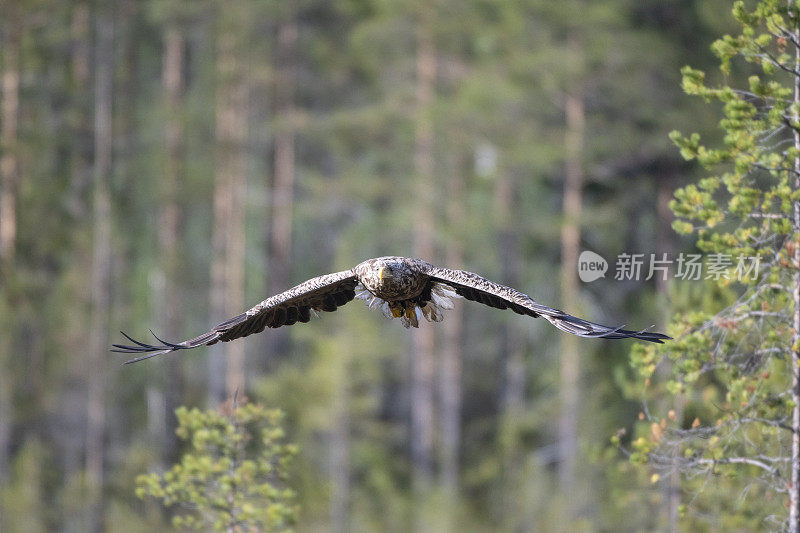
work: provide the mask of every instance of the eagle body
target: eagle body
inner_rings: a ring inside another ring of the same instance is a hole
[[[509,309],[516,313],[536,318],[541,316],[562,331],[580,336],[612,339],[633,338],[660,344],[671,337],[658,333],[626,330],[587,321],[538,303],[524,293],[496,283],[472,272],[438,267],[420,259],[394,256],[387,256],[365,260],[351,269],[316,277],[261,302],[245,312],[219,324],[209,331],[193,339],[177,343],[167,342],[155,337],[162,344],[150,345],[137,341],[122,333],[133,345],[114,344],[113,352],[144,354],[126,363],[136,362],[161,354],[229,341],[271,328],[308,322],[313,314],[332,311],[354,299],[363,299],[368,307],[380,309],[388,318],[399,318],[405,327],[418,327],[423,318],[433,322],[442,321],[445,311],[453,308],[453,299],[462,298],[500,309]]]
[[[355,298],[365,300],[369,308],[380,308],[388,318],[400,318],[404,327],[419,327],[419,322],[424,316],[428,321],[438,322],[443,319],[443,311],[453,308],[452,298],[460,297],[456,292],[444,285],[431,279],[430,273],[435,269],[434,265],[418,259],[393,256],[386,256],[372,259],[362,262],[353,269],[359,281],[355,291]]]

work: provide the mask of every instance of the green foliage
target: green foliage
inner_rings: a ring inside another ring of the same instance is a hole
[[[139,498],[153,497],[162,501],[165,506],[178,508],[173,518],[175,528],[212,529],[216,531],[285,531],[297,518],[297,508],[293,503],[296,494],[284,484],[288,478],[287,466],[292,456],[296,454],[296,447],[283,443],[284,432],[280,425],[283,416],[280,411],[267,409],[259,404],[244,401],[231,407],[227,404],[221,411],[178,408],[176,414],[178,421],[177,435],[188,444],[189,448],[182,456],[180,462],[161,475],[154,473],[138,476],[136,493]]]
[[[419,196],[412,187],[418,8],[435,10],[433,36],[437,50],[435,94],[430,108],[435,140],[434,222],[437,262],[452,261],[523,290],[545,303],[558,305],[559,232],[564,160],[564,92],[581,85],[585,98],[583,243],[608,258],[622,249],[650,251],[659,225],[653,188],[665,191],[688,178],[665,136],[670,127],[706,133],[712,123],[700,100],[680,97],[678,67],[690,57],[701,67],[712,54],[694,47],[710,29],[726,24],[718,8],[729,0],[666,2],[443,1],[432,4],[367,0],[288,2],[187,2],[155,0],[115,2],[113,68],[112,276],[107,284],[91,278],[94,87],[98,14],[109,2],[0,2],[22,17],[0,17],[0,27],[21,29],[19,138],[0,152],[19,154],[16,262],[0,282],[0,368],[10,387],[0,387],[1,426],[12,433],[0,453],[0,523],[0,531],[30,528],[90,530],[85,469],[86,385],[99,376],[87,368],[91,292],[107,285],[111,302],[109,335],[152,329],[172,340],[192,337],[225,317],[209,317],[210,264],[212,260],[212,200],[217,163],[231,147],[214,141],[223,77],[216,62],[220,38],[233,35],[248,87],[246,230],[245,304],[268,297],[271,214],[282,199],[272,193],[276,133],[287,128],[287,117],[275,114],[276,92],[287,66],[294,74],[295,183],[292,210],[291,277],[293,283],[382,254],[410,254]],[[552,445],[558,425],[559,333],[545,323],[466,304],[463,333],[448,339],[451,318],[436,329],[436,349],[458,346],[463,353],[456,503],[430,498],[425,507],[458,519],[449,530],[618,529],[652,530],[656,490],[627,463],[611,469],[595,450],[639,405],[618,399],[628,366],[627,343],[583,342],[579,484],[586,511],[580,524],[561,525]],[[408,530],[418,513],[410,476],[408,332],[353,303],[319,321],[290,328],[290,353],[267,359],[268,332],[240,341],[246,353],[249,392],[288,413],[282,426],[304,452],[292,462],[292,485],[307,529]],[[218,345],[192,354],[123,368],[112,354],[107,377],[103,505],[105,527],[125,532],[164,529],[159,497],[142,506],[130,490],[137,473],[176,461],[171,412],[174,405],[204,405],[208,396],[206,359],[222,348]],[[586,305],[568,311],[621,322],[659,314],[651,286],[598,282],[584,288]],[[182,86],[177,103],[167,97],[169,36],[180,38]],[[280,25],[289,16],[297,22],[296,45],[284,53]],[[166,324],[165,300],[178,304],[180,316]],[[175,189],[163,177],[173,163],[180,179]],[[202,519],[200,512],[176,501],[173,510]],[[40,442],[44,468],[32,459],[31,442]],[[175,269],[165,268],[164,245],[174,249]],[[481,168],[476,157],[488,149],[494,162]],[[177,234],[168,235],[162,214],[177,222]],[[0,46],[0,70],[6,74],[8,47]],[[174,158],[166,140],[177,134],[180,146]],[[716,197],[722,181],[697,190]],[[765,77],[751,91],[772,91]],[[434,439],[437,474],[440,437]],[[508,365],[514,351],[523,365]],[[11,468],[3,478],[4,457]]]
[[[699,305],[696,299],[681,307],[667,332],[676,338],[662,347],[637,345],[632,352],[631,363],[644,381],[650,397],[677,395],[685,412],[681,420],[671,411],[664,416],[650,415],[631,444],[631,461],[664,470],[677,469],[686,476],[684,490],[696,490],[721,473],[726,490],[711,489],[706,498],[696,497],[689,514],[703,515],[709,507],[723,508],[753,522],[728,522],[740,528],[745,523],[760,527],[768,514],[787,515],[777,494],[785,492],[789,471],[788,455],[792,407],[790,355],[796,335],[792,328],[795,256],[800,227],[796,212],[798,205],[798,106],[792,91],[797,72],[795,49],[798,32],[797,5],[765,0],[750,11],[737,1],[732,12],[741,26],[740,35],[723,37],[712,45],[726,76],[739,66],[734,59],[744,59],[743,69],[755,65],[759,72],[749,76],[747,88],[709,85],[704,72],[687,67],[682,70],[684,91],[722,104],[723,148],[704,147],[698,134],[686,136],[674,131],[670,136],[687,160],[696,160],[706,168],[723,168],[719,173],[677,190],[670,206],[677,217],[673,229],[682,234],[697,234],[697,246],[711,258],[730,258],[720,277],[703,281],[704,292],[715,294],[714,301]],[[766,497],[756,504],[737,499],[737,490],[757,491]],[[666,378],[657,384],[657,368],[665,368]],[[758,257],[758,270],[748,270],[754,257]]]
[[[12,481],[0,490],[0,505],[4,511],[0,519],[0,525],[4,530],[25,533],[33,533],[47,531],[48,520],[51,516],[52,511],[43,504],[43,491],[45,486],[47,457],[45,448],[37,441],[26,442],[13,466]]]

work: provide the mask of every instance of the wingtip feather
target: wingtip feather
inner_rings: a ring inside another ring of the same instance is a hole
[[[151,331],[152,335],[162,344],[159,346],[151,345],[138,341],[134,339],[124,332],[120,331],[123,336],[130,341],[134,345],[113,344],[110,351],[116,353],[122,353],[131,354],[142,353],[147,354],[124,362],[124,364],[130,364],[175,351],[186,348],[185,346],[168,342],[160,338]]]
[[[122,364],[126,365],[146,360],[175,350],[163,350],[157,352],[151,353],[132,359],[126,361]]]

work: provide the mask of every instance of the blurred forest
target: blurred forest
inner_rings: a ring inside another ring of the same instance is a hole
[[[621,252],[649,254],[692,249],[672,232],[668,200],[698,174],[668,139],[669,130],[698,131],[718,140],[716,109],[681,93],[680,68],[687,63],[721,77],[708,45],[733,25],[729,2],[718,0],[527,0],[343,1],[4,0],[0,8],[0,531],[149,531],[167,528],[170,512],[134,494],[137,474],[166,471],[182,453],[174,411],[180,406],[217,408],[236,394],[283,411],[286,439],[298,446],[289,476],[300,509],[297,531],[677,530],[678,488],[672,483],[656,484],[609,443],[611,435],[638,419],[642,391],[628,360],[632,342],[581,339],[560,333],[545,322],[459,301],[442,323],[408,331],[357,301],[310,323],[130,366],[108,351],[121,329],[144,341],[149,328],[170,342],[184,340],[303,280],[381,255],[405,255],[480,273],[592,321],[665,330],[669,283],[606,279],[581,284],[576,269],[578,252],[588,248],[612,261]]]

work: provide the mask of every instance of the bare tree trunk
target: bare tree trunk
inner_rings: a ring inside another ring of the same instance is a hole
[[[87,3],[81,2],[74,6],[70,30],[73,43],[71,57],[71,67],[73,99],[77,102],[77,106],[81,111],[72,125],[73,131],[73,144],[74,160],[70,185],[73,209],[79,217],[87,212],[86,199],[86,191],[91,181],[89,165],[91,146],[89,140],[91,133],[91,126],[85,118],[88,114],[87,103],[88,98],[84,95],[89,95],[91,50],[90,41],[91,26],[90,9]]]
[[[275,88],[275,120],[276,126],[274,152],[273,207],[272,214],[269,280],[270,294],[276,294],[289,288],[289,267],[291,260],[292,238],[292,209],[294,198],[293,192],[295,179],[294,86],[295,82],[294,65],[294,49],[297,38],[297,25],[291,14],[289,20],[282,22],[278,31],[277,64],[277,76]],[[266,341],[267,352],[270,356],[287,353],[289,346],[289,330],[284,328],[271,332]]]
[[[13,267],[17,235],[17,194],[19,181],[17,153],[17,129],[19,114],[19,89],[20,79],[19,62],[21,22],[17,16],[10,16],[3,29],[2,54],[2,76],[0,83],[2,102],[0,112],[0,281],[0,312],[11,314],[8,282],[13,273]],[[9,328],[0,341],[0,485],[7,479],[12,423],[13,380],[9,365],[12,355],[14,337],[12,333],[13,329]]]
[[[512,229],[508,214],[513,213],[514,206],[515,183],[511,177],[503,177],[497,179],[495,190],[495,207],[498,228],[497,241],[500,255],[503,259],[502,266],[502,279],[511,286],[518,286],[520,279],[519,239],[517,233]],[[508,323],[504,328],[504,351],[506,355],[505,382],[502,399],[503,410],[515,416],[519,415],[522,409],[524,400],[524,365],[521,341],[519,333],[512,323]]]
[[[452,530],[456,512],[455,508],[458,500],[461,393],[461,363],[463,355],[463,305],[457,304],[449,313],[444,323],[444,340],[441,352],[439,381],[440,395],[440,438],[441,448],[440,455],[441,467],[440,482],[444,495],[446,508],[444,517],[447,521],[446,530]],[[449,225],[453,228],[460,228],[464,223],[465,215],[463,209],[463,178],[455,171],[450,177],[448,185],[449,200],[448,207]],[[452,268],[463,268],[463,251],[457,239],[453,239],[448,242],[446,253],[446,264]]]
[[[500,410],[502,414],[500,431],[503,457],[503,513],[510,531],[529,530],[529,525],[519,523],[526,515],[519,495],[522,479],[520,473],[524,468],[519,439],[519,428],[524,409],[525,368],[522,337],[515,321],[510,319],[503,327],[501,350],[505,358],[503,386]],[[514,221],[510,220],[509,214],[514,212],[515,183],[511,176],[497,177],[494,202],[496,216],[498,252],[502,260],[502,278],[509,286],[519,286],[521,271],[519,252],[519,235],[513,228]]]
[[[16,148],[17,140],[17,125],[19,109],[19,86],[20,82],[19,61],[20,30],[18,20],[6,23],[2,51],[2,119],[0,137],[3,149],[0,158],[0,257],[5,265],[10,265],[14,259],[17,228],[16,211],[18,180],[18,165]]]
[[[432,261],[434,252],[433,188],[434,172],[434,147],[433,126],[430,114],[435,92],[436,62],[436,51],[432,36],[433,20],[432,6],[422,4],[417,28],[417,51],[416,120],[414,158],[416,206],[414,232],[414,256]],[[427,324],[421,324],[420,328],[414,330],[412,341],[411,447],[413,467],[413,488],[416,499],[417,516],[415,517],[417,529],[425,529],[420,510],[424,507],[422,499],[431,487],[433,471],[432,457],[433,451],[433,422],[434,330]]]
[[[671,254],[673,250],[671,239],[671,223],[674,218],[669,203],[673,196],[673,188],[670,174],[659,176],[656,211],[658,221],[656,236],[656,248],[659,253]],[[667,530],[676,533],[680,530],[679,523],[679,507],[681,500],[681,475],[676,462],[676,467],[671,473],[663,488],[664,492],[662,507],[666,520]],[[669,282],[666,276],[658,275],[656,279],[656,290],[661,302],[662,312],[657,325],[657,331],[665,331],[670,317],[668,292]],[[672,401],[672,408],[678,421],[682,420],[684,403],[682,396],[678,395],[666,401]],[[679,461],[677,448],[674,452],[674,460]]]
[[[95,75],[94,164],[93,220],[94,224],[91,276],[91,297],[92,303],[88,357],[85,375],[88,379],[87,402],[86,468],[87,490],[87,529],[91,531],[104,531],[104,449],[107,375],[108,319],[110,307],[111,227],[111,202],[109,185],[112,169],[112,123],[114,42],[113,5],[99,7],[96,23]]]
[[[172,21],[167,24],[164,36],[164,57],[162,69],[162,80],[165,115],[164,133],[165,137],[165,160],[157,232],[160,263],[157,267],[154,303],[157,323],[160,329],[170,335],[178,335],[180,331],[181,300],[180,281],[180,230],[182,214],[178,201],[182,175],[183,141],[183,131],[180,113],[182,107],[184,38],[178,24]],[[153,400],[148,402],[148,416],[154,441],[160,444],[161,460],[174,460],[177,450],[171,437],[176,427],[173,411],[179,406],[182,388],[180,365],[184,358],[169,358],[165,363],[167,371],[154,369],[160,373],[151,379],[147,395]]]
[[[344,533],[351,530],[349,522],[350,478],[350,464],[349,457],[350,453],[349,380],[349,355],[350,350],[346,348],[346,352],[337,354],[334,371],[335,387],[333,402],[333,424],[330,447],[331,493],[330,514],[331,528],[334,533]]]
[[[214,224],[212,239],[213,253],[211,269],[211,314],[214,322],[223,320],[241,312],[243,308],[245,217],[244,201],[246,184],[245,175],[246,166],[244,144],[247,133],[247,88],[242,67],[238,61],[237,33],[223,22],[217,37],[217,64],[218,82],[216,106],[216,173],[213,201]],[[218,351],[209,355],[209,403],[213,405],[223,401],[226,395],[244,389],[244,343],[224,343],[223,354]],[[223,20],[230,14],[221,14]]]
[[[72,81],[71,94],[73,121],[69,122],[72,133],[71,146],[70,190],[68,200],[71,213],[84,227],[91,227],[92,213],[93,153],[94,134],[93,129],[93,65],[91,60],[92,52],[92,13],[86,1],[74,4],[70,31],[72,44],[71,65]],[[86,403],[85,383],[86,362],[81,360],[81,364],[71,366],[60,379],[60,400],[56,416],[63,422],[53,437],[59,452],[58,460],[64,465],[64,480],[76,480],[82,478],[85,461],[85,415]],[[89,317],[91,312],[91,288],[93,280],[84,275],[73,289],[76,311]],[[68,531],[82,531],[86,529],[85,516],[76,505],[65,510],[64,529]],[[77,264],[72,267],[79,272],[90,272],[92,259],[88,243],[81,246],[76,255]]]
[[[791,366],[792,374],[792,400],[794,404],[792,411],[791,483],[789,487],[789,532],[794,533],[800,533],[800,246],[795,246],[794,253],[794,264],[796,269],[793,278],[793,302],[794,306]],[[795,122],[800,121],[800,76],[794,74],[794,99],[793,118]],[[800,201],[794,201],[794,230],[796,239],[800,239]],[[800,157],[796,156],[794,161],[795,181],[795,191],[800,190]],[[795,149],[800,151],[800,131],[793,127],[794,143]],[[800,47],[795,45],[795,71],[800,70]],[[800,39],[800,30],[795,29],[795,44]]]
[[[566,168],[563,210],[564,221],[561,233],[562,248],[561,261],[561,299],[563,308],[569,312],[577,313],[579,305],[577,269],[580,241],[580,223],[582,204],[583,168],[581,163],[584,135],[584,106],[580,90],[574,90],[566,98],[566,135],[565,140]],[[558,436],[560,458],[558,466],[558,483],[565,509],[565,528],[574,517],[580,501],[575,496],[576,467],[578,450],[579,385],[580,371],[578,337],[564,334],[561,338],[562,346],[560,388],[561,410],[559,415]],[[579,47],[573,38],[572,47]]]
[[[231,122],[227,92],[230,87],[230,64],[232,51],[226,51],[223,45],[223,40],[231,40],[232,36],[225,36],[220,32],[217,48],[217,71],[218,83],[216,99],[216,170],[213,194],[212,254],[210,272],[210,323],[217,323],[226,319],[228,286],[227,282],[226,261],[228,250],[228,228],[232,215],[234,201],[229,167],[231,156],[231,140],[224,137],[225,132],[230,136],[236,132],[226,132],[223,126],[224,120]],[[226,393],[225,374],[226,368],[225,349],[217,350],[210,350],[208,357],[208,404],[212,408],[224,401]],[[231,125],[227,124],[227,129],[231,130]]]

